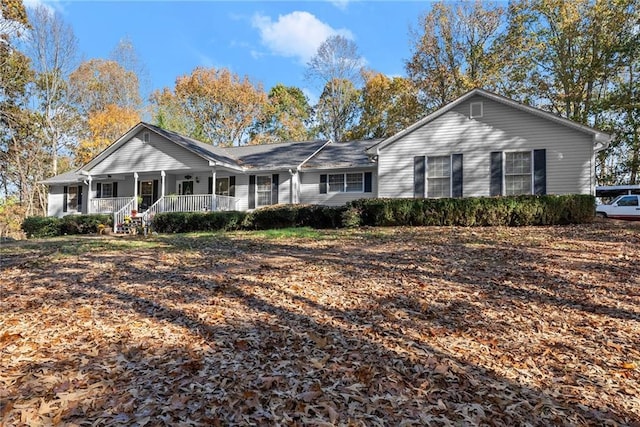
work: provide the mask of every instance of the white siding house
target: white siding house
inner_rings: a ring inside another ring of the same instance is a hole
[[[609,135],[541,110],[519,104],[511,100],[480,89],[475,89],[388,139],[336,143],[324,140],[226,148],[215,147],[146,123],[140,123],[80,169],[50,178],[44,182],[49,188],[48,213],[51,217],[76,213],[114,213],[114,221],[133,210],[147,216],[163,211],[232,210],[249,210],[268,205],[301,203],[306,204],[342,205],[352,200],[373,197],[400,198],[423,197],[469,197],[520,194],[594,194],[594,153],[607,147]]]
[[[593,194],[595,185],[594,170],[595,153],[608,145],[609,135],[593,129],[482,90],[476,89],[396,135],[369,148],[367,153],[377,156],[378,170],[378,197],[471,197],[522,194]]]

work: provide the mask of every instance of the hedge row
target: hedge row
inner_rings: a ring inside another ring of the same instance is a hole
[[[154,230],[161,233],[216,230],[261,229],[293,227],[334,228],[368,226],[504,226],[555,225],[590,222],[594,217],[595,198],[584,194],[563,196],[521,196],[509,197],[448,199],[360,199],[339,207],[308,205],[279,205],[262,208],[247,213],[233,212],[161,213],[154,218]]]
[[[105,214],[92,214],[90,215],[69,215],[62,218],[52,217],[41,217],[37,216],[24,218],[21,228],[29,238],[37,238],[76,234],[92,234],[97,233],[100,225],[107,227],[112,227],[113,220],[111,215]]]
[[[500,226],[552,225],[590,222],[594,217],[595,198],[584,194],[561,196],[519,196],[511,197],[444,199],[360,199],[339,207],[311,205],[279,205],[262,208],[249,212],[204,212],[160,213],[153,218],[153,230],[161,233],[177,233],[219,230],[249,230],[294,227],[332,228],[370,226]],[[110,227],[112,220],[110,215],[74,215],[61,218],[31,217],[24,220],[22,227],[29,237],[45,237],[66,234],[84,234],[97,232],[99,223]]]
[[[594,217],[595,197],[588,195],[572,195],[560,196],[546,195],[544,196],[530,196],[427,199],[361,199],[349,203],[343,219],[343,226],[349,227],[360,226],[397,226],[402,225],[425,226],[446,226],[450,225],[461,226],[527,226],[569,224],[590,222]]]
[[[343,207],[332,207],[312,205],[277,205],[262,208],[249,212],[195,212],[173,213],[158,213],[153,220],[153,230],[162,233],[177,233],[212,230],[237,230],[241,229],[250,230],[293,227],[334,228],[341,227]]]

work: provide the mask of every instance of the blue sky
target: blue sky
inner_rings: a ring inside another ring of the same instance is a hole
[[[247,75],[255,82],[261,82],[266,90],[278,83],[302,88],[314,100],[321,90],[304,80],[305,65],[322,41],[332,34],[340,34],[353,40],[357,45],[369,68],[392,76],[405,75],[404,63],[410,56],[410,28],[418,25],[419,16],[430,8],[430,2],[407,1],[188,1],[72,1],[24,0],[27,6],[43,2],[59,12],[66,23],[71,25],[79,41],[79,49],[83,59],[107,58],[120,40],[126,36],[132,41],[149,74],[151,89],[173,87],[176,77],[190,73],[197,66],[227,68],[240,75]]]

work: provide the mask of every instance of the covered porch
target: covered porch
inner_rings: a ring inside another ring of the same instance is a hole
[[[147,225],[157,213],[167,212],[227,211],[239,209],[238,205],[239,199],[235,197],[235,177],[227,173],[221,176],[214,170],[197,172],[191,171],[155,172],[94,176],[87,174],[86,181],[89,187],[87,205],[87,213],[113,214],[114,229],[118,231],[126,219]]]

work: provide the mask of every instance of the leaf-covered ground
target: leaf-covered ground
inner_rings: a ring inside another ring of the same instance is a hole
[[[302,233],[302,237],[262,233],[140,237],[80,237],[8,244],[1,247],[0,298],[0,423],[7,425],[172,425],[345,425],[640,425],[640,227],[634,224],[601,221],[590,225],[540,228],[396,228]]]

